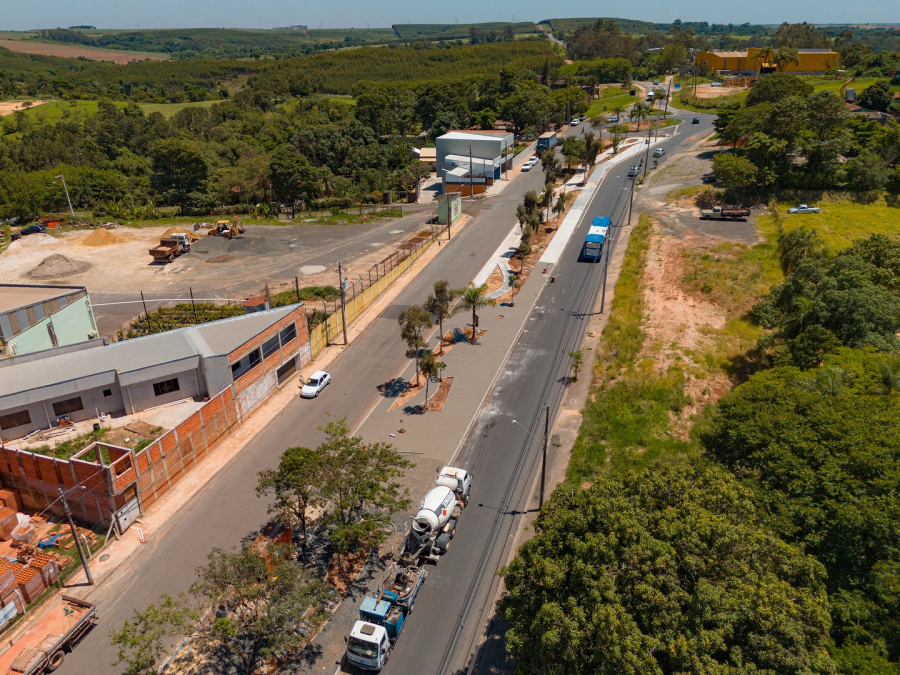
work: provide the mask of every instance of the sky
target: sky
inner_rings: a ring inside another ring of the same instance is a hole
[[[452,2],[425,2],[421,0],[332,0],[326,3],[297,0],[0,0],[0,30],[22,30],[79,25],[93,25],[99,28],[255,27],[267,28],[303,24],[311,28],[388,27],[396,23],[472,23],[486,21],[537,21],[550,18],[601,16],[667,22],[677,19],[715,23],[753,23],[776,24],[783,22],[838,23],[894,23],[900,20],[895,2],[888,0],[744,0],[641,0],[635,3],[614,2],[607,0],[565,0],[551,3],[534,0],[498,0],[488,3],[478,0],[456,0]]]

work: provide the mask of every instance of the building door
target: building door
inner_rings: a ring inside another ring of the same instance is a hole
[[[124,533],[128,528],[140,514],[140,506],[139,501],[136,496],[119,509],[116,513],[117,528],[120,533]]]

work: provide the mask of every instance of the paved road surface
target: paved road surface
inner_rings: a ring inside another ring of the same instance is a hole
[[[58,670],[61,675],[116,673],[122,669],[110,667],[115,655],[107,636],[109,630],[122,624],[135,608],[143,609],[165,592],[177,593],[187,588],[194,578],[194,569],[205,562],[206,555],[213,547],[228,548],[237,545],[243,537],[267,522],[266,503],[255,496],[256,472],[275,465],[285,448],[298,445],[314,447],[324,438],[317,429],[327,412],[336,417],[345,417],[354,429],[381,396],[375,388],[400,374],[408,364],[400,348],[396,318],[408,305],[421,303],[437,280],[446,279],[456,289],[469,283],[508,234],[515,221],[515,208],[525,191],[543,188],[541,171],[522,174],[495,199],[475,203],[471,210],[476,219],[455,237],[365,332],[329,366],[334,382],[316,401],[295,399],[275,420],[223,469],[185,506],[181,513],[151,539],[115,576],[90,597],[98,606],[100,622]]]
[[[568,352],[580,346],[588,323],[584,315],[593,311],[602,281],[602,264],[578,262],[579,251],[591,219],[599,215],[611,216],[616,227],[613,240],[619,232],[628,197],[626,163],[612,168],[597,192],[555,271],[557,283],[547,285],[521,338],[465,446],[457,462],[474,473],[474,492],[449,551],[432,570],[418,597],[414,613],[383,674],[448,675],[465,671],[469,666],[476,639],[491,611],[497,583],[496,570],[505,562],[539,467],[544,406],[551,406],[551,420],[558,413],[569,368]],[[681,125],[678,136],[662,144],[670,155],[710,133],[713,116],[702,116],[701,125],[691,125],[692,113],[686,113],[687,125]],[[510,423],[514,418],[529,429],[533,435]],[[362,672],[345,666],[343,673]]]

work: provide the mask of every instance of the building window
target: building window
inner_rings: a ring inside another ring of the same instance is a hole
[[[292,323],[287,326],[281,330],[279,335],[282,346],[286,344],[297,337],[296,323]]]
[[[267,358],[271,355],[278,351],[279,347],[279,337],[277,334],[272,337],[263,343],[263,359]]]
[[[112,395],[112,390],[110,389],[104,389],[102,393],[104,397],[111,397]]]
[[[259,349],[257,348],[246,355],[237,362],[232,365],[232,373],[234,382],[261,362],[261,354]]]
[[[26,425],[31,423],[30,413],[26,410],[23,410],[15,412],[0,415],[0,430],[5,430]]]
[[[53,403],[53,408],[55,416],[59,417],[78,411],[83,410],[83,406],[81,397],[76,397],[74,398]]]
[[[179,382],[177,378],[174,378],[169,380],[158,382],[153,384],[155,396],[160,396],[180,390]]]

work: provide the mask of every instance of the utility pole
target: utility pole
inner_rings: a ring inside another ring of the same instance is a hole
[[[634,193],[636,177],[632,177],[632,182],[629,205],[628,226],[632,225],[631,224],[631,218],[633,205]]]
[[[470,163],[469,167],[470,181],[470,198],[474,200],[474,190],[473,183],[474,169],[472,155],[472,147],[470,143],[468,147],[469,151],[469,155]]]
[[[603,279],[601,295],[601,302],[600,313],[603,314],[605,310],[605,297],[606,293],[607,277],[609,258],[609,246],[610,240],[607,236],[607,240],[604,244],[605,251],[604,260]]]
[[[66,499],[64,490],[60,487],[59,492],[65,515],[70,526],[72,535],[74,539],[78,554],[85,572],[87,580],[89,585],[93,585],[94,583],[86,558],[83,551],[81,542]]]
[[[68,204],[71,216],[74,220],[75,216],[70,197],[68,192],[66,183],[63,175],[59,175],[55,178],[61,179],[67,199]]]
[[[645,158],[643,178],[646,179],[647,172],[649,164],[649,151],[653,128],[652,130],[652,123],[648,133],[647,146]]]
[[[347,319],[345,299],[345,292],[342,275],[342,265],[339,261],[338,265],[339,283],[341,303],[344,344],[348,345],[347,323]]]
[[[295,288],[297,299],[297,301],[298,305],[301,301],[299,290],[299,283],[298,278],[299,277],[295,276]]]
[[[542,458],[541,481],[539,505],[539,509],[544,505],[545,488],[546,462],[549,430],[549,412],[550,408],[548,404],[545,408],[545,427],[542,446]]]

